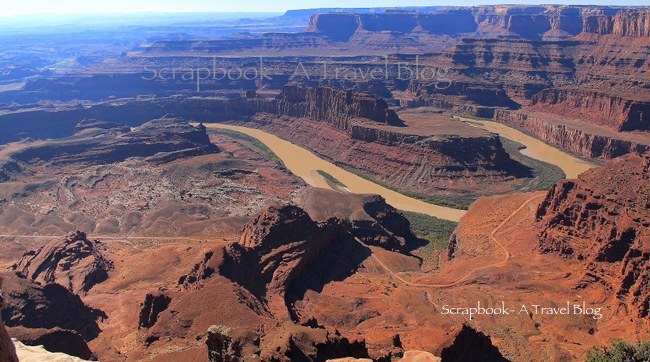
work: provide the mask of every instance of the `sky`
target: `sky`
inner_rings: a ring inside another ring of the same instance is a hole
[[[459,1],[445,0],[360,0],[350,1],[328,0],[308,0],[298,1],[276,0],[247,0],[243,1],[223,0],[0,0],[0,16],[10,16],[32,14],[65,14],[88,13],[129,13],[152,12],[281,12],[291,9],[318,8],[323,7],[390,7],[397,6],[472,5],[510,3],[523,4],[560,3],[584,5],[636,5],[649,6],[648,0],[532,0],[504,0],[500,1],[486,0],[463,0]]]

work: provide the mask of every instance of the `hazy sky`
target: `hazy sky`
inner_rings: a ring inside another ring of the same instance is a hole
[[[561,3],[586,5],[590,4],[601,5],[613,4],[620,5],[648,5],[648,0],[550,0],[545,1],[513,0],[494,1],[490,0],[463,0],[459,1],[441,0],[360,0],[353,1],[319,0],[290,1],[284,0],[246,0],[242,1],[224,0],[0,0],[0,15],[9,16],[21,14],[50,13],[94,13],[117,12],[280,12],[290,9],[297,9],[327,7],[367,7],[400,6],[453,5],[468,5],[510,3],[530,4],[547,3]]]

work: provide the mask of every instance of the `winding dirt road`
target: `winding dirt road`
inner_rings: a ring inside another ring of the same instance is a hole
[[[482,270],[500,266],[506,263],[510,257],[510,253],[504,245],[496,238],[496,234],[515,216],[529,204],[534,200],[546,196],[544,195],[537,195],[528,199],[524,202],[495,228],[490,234],[490,238],[503,252],[503,258],[501,261],[475,268],[469,271],[460,278],[453,282],[442,284],[414,283],[407,281],[392,270],[381,260],[373,253],[371,255],[374,260],[392,276],[401,282],[409,286],[427,288],[446,288],[454,286],[464,281],[476,272]],[[369,248],[369,246],[356,237],[355,239],[361,244]]]

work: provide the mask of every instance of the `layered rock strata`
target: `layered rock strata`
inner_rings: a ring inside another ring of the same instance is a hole
[[[594,134],[586,130],[573,126],[557,123],[547,121],[533,115],[517,112],[502,110],[497,110],[494,115],[494,119],[509,126],[525,131],[546,142],[554,145],[586,158],[612,159],[630,153],[638,152],[640,153],[650,151],[650,145],[629,140],[625,140],[610,136]]]

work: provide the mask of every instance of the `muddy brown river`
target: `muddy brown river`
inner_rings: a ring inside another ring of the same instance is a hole
[[[571,155],[522,132],[513,128],[497,122],[459,117],[460,120],[484,129],[490,132],[496,133],[503,137],[522,144],[527,147],[519,151],[526,156],[560,167],[565,174],[567,178],[575,178],[581,173],[589,169],[597,166],[597,165]]]
[[[224,129],[243,133],[256,139],[263,143],[283,161],[287,169],[313,187],[332,189],[329,183],[315,171],[321,170],[331,175],[345,185],[350,192],[360,194],[378,194],[385,198],[388,203],[399,210],[415,212],[433,216],[445,220],[458,221],[467,211],[431,204],[399,193],[372,182],[343,169],[319,157],[310,151],[262,130],[238,126],[219,124],[204,124],[209,129]]]
[[[361,194],[378,194],[385,198],[388,203],[400,210],[420,213],[451,221],[458,221],[467,211],[432,204],[402,194],[372,182],[331,163],[319,157],[310,151],[276,136],[258,129],[239,126],[220,124],[205,124],[208,129],[221,129],[239,132],[254,138],[263,143],[283,161],[287,169],[313,187],[335,189],[316,171],[321,170],[331,175],[345,185],[346,191]],[[561,167],[568,178],[574,178],[579,174],[597,165],[582,160],[515,129],[496,122],[458,117],[459,119],[498,134],[503,137],[523,144],[526,148],[520,151],[523,155]]]

